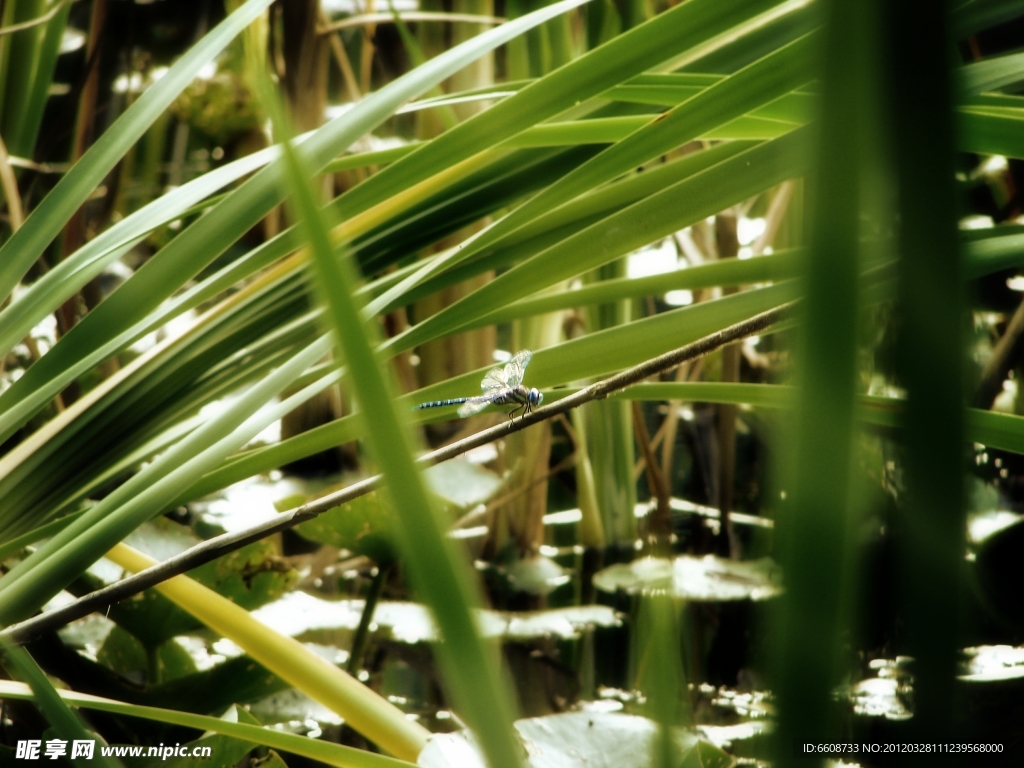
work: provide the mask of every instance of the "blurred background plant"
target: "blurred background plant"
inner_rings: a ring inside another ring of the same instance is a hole
[[[1024,406],[1016,385],[1024,371],[1024,238],[1020,192],[1024,154],[1024,11],[1012,0],[924,3],[776,0],[495,2],[7,0],[0,5],[0,625],[12,626],[224,533],[243,530],[382,472],[383,487],[90,615],[14,638],[0,683],[0,757],[13,760],[20,739],[82,737],[135,746],[197,741],[214,748],[215,765],[468,765],[467,724],[490,765],[571,764],[569,755],[625,766],[790,763],[806,741],[999,742],[1007,765],[1019,764],[1024,647],[1018,556],[1024,531]],[[498,408],[460,422],[451,408],[411,412],[416,403],[475,394],[486,371],[524,348],[535,352],[524,379],[550,402],[594,381],[799,298],[797,318],[421,472],[411,457],[508,419]]]

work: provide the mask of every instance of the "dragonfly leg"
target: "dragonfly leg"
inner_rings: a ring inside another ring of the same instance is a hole
[[[510,427],[511,429],[515,422],[514,420],[517,413],[522,410],[523,406],[519,405],[511,411],[509,415],[510,419]]]
[[[527,415],[533,413],[533,408],[531,403],[527,402],[523,406],[523,412],[521,418],[521,422],[525,417]]]

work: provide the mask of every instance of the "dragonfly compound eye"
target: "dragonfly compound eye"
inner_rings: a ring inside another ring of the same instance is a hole
[[[530,388],[528,395],[528,400],[532,406],[536,406],[540,404],[543,400],[543,394],[535,388]]]

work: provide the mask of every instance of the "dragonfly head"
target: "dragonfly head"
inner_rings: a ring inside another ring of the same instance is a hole
[[[535,388],[531,388],[527,394],[527,399],[531,406],[538,406],[542,402],[543,398],[543,394],[539,390]]]

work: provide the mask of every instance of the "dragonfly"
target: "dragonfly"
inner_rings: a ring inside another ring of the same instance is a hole
[[[528,350],[523,350],[512,357],[505,365],[492,368],[481,381],[482,394],[478,396],[432,401],[415,406],[414,410],[453,405],[460,405],[458,416],[465,418],[478,413],[490,405],[500,405],[517,404],[509,415],[512,423],[516,414],[522,411],[524,416],[543,401],[543,394],[535,388],[528,389],[522,385],[525,370],[531,359],[533,353]]]

